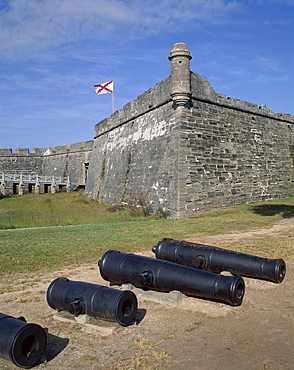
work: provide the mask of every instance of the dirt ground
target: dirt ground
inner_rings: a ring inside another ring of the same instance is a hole
[[[62,276],[74,280],[110,286],[100,276],[96,261],[76,268],[53,271],[42,276],[30,275],[18,277],[13,282],[2,278],[1,287],[7,287],[7,292],[0,295],[0,312],[16,317],[23,315],[27,321],[41,325],[47,331],[48,341],[44,361],[35,368],[42,369],[140,369],[153,369],[248,370],[263,370],[294,369],[294,260],[288,260],[285,280],[280,284],[253,279],[245,278],[246,290],[242,306],[234,307],[224,304],[190,297],[186,297],[176,306],[162,304],[139,298],[138,323],[127,327],[122,327],[116,323],[98,322],[98,327],[103,329],[102,334],[76,322],[63,322],[52,318],[57,313],[48,306],[45,298],[47,287],[54,278]],[[225,240],[245,240],[264,233],[282,234],[284,229],[293,226],[294,218],[278,222],[272,228],[246,233],[224,235],[197,239],[197,241],[213,245],[213,238]],[[16,369],[14,365],[7,361],[0,359],[0,369]],[[145,255],[154,256],[149,250]]]

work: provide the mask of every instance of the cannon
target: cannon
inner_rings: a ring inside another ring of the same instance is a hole
[[[183,266],[170,262],[147,257],[124,253],[114,250],[108,250],[98,262],[101,276],[108,281],[116,283],[129,283],[139,288],[168,292],[175,290],[181,291],[184,294],[191,296],[209,299],[217,300],[228,303],[234,306],[240,305],[244,296],[245,288],[244,280],[239,276],[229,276],[219,275],[209,272],[194,269],[190,267]]]
[[[286,265],[283,259],[269,259],[215,247],[194,243],[164,238],[152,249],[157,259],[165,260],[182,265],[220,274],[223,270],[229,272],[233,275],[236,275],[267,280],[280,284],[283,280],[286,272]]]
[[[123,291],[99,285],[76,281],[72,281],[66,278],[57,278],[48,286],[46,297],[48,305],[52,308],[59,311],[67,311],[76,316],[83,314],[86,314],[92,317],[112,321],[116,321],[123,326],[127,326],[133,322],[137,313],[137,299],[134,293],[130,291]]]
[[[47,343],[46,333],[42,327],[33,323],[27,323],[24,317],[17,318],[1,313],[0,314],[0,358],[11,361],[15,365],[22,368],[29,368],[35,365],[39,362],[45,351]]]

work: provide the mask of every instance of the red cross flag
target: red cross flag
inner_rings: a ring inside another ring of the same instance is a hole
[[[113,93],[113,80],[103,83],[94,85],[94,88],[97,95],[109,93]]]

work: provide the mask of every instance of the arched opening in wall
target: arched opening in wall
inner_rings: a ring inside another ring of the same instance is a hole
[[[58,192],[66,192],[67,191],[66,186],[67,185],[59,185],[58,190]]]
[[[88,175],[89,163],[90,162],[85,162],[84,165],[84,172],[83,177],[85,184],[87,181]]]
[[[18,187],[19,189],[18,183],[13,183],[13,187],[12,192],[14,194],[18,194]]]
[[[73,190],[76,191],[84,191],[85,189],[85,185],[84,184],[80,184]]]
[[[28,193],[34,193],[35,192],[35,188],[33,183],[29,183],[28,186]]]
[[[49,193],[50,187],[51,189],[51,184],[44,184],[44,193]]]

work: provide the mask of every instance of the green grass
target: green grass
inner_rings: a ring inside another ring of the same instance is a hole
[[[0,275],[35,272],[47,269],[56,269],[88,263],[96,264],[100,257],[109,249],[115,249],[125,252],[132,252],[150,250],[162,237],[170,237],[176,239],[196,238],[202,236],[244,231],[271,226],[275,221],[288,217],[294,217],[294,198],[290,198],[248,205],[237,206],[221,211],[203,213],[197,216],[179,220],[143,218],[129,211],[108,212],[106,206],[87,199],[76,193],[66,194],[62,193],[53,195],[32,195],[8,198],[0,200],[0,213],[4,214],[11,212],[10,217],[10,223],[23,227],[27,224],[31,227],[54,225],[58,224],[56,219],[61,220],[68,214],[66,224],[74,224],[73,219],[78,226],[13,230],[0,230]],[[292,234],[278,240],[272,237],[258,239],[249,243],[243,243],[228,245],[232,249],[250,253],[263,254],[270,258],[280,257],[285,258],[294,255],[293,235],[294,231],[292,228]],[[37,220],[32,215],[29,224],[19,214],[29,214],[39,212],[43,221]],[[46,219],[47,213],[51,223]],[[95,217],[89,217],[94,213]],[[15,214],[15,220],[11,215]]]
[[[42,194],[28,194],[21,196],[14,196],[6,198],[0,200],[0,229],[15,228],[22,228],[46,226],[62,226],[67,225],[90,224],[100,222],[111,222],[134,219],[143,216],[139,212],[135,212],[129,209],[120,210],[119,212],[110,212],[114,208],[107,205],[102,204],[89,198],[84,196],[82,192],[70,192],[72,193]]]

